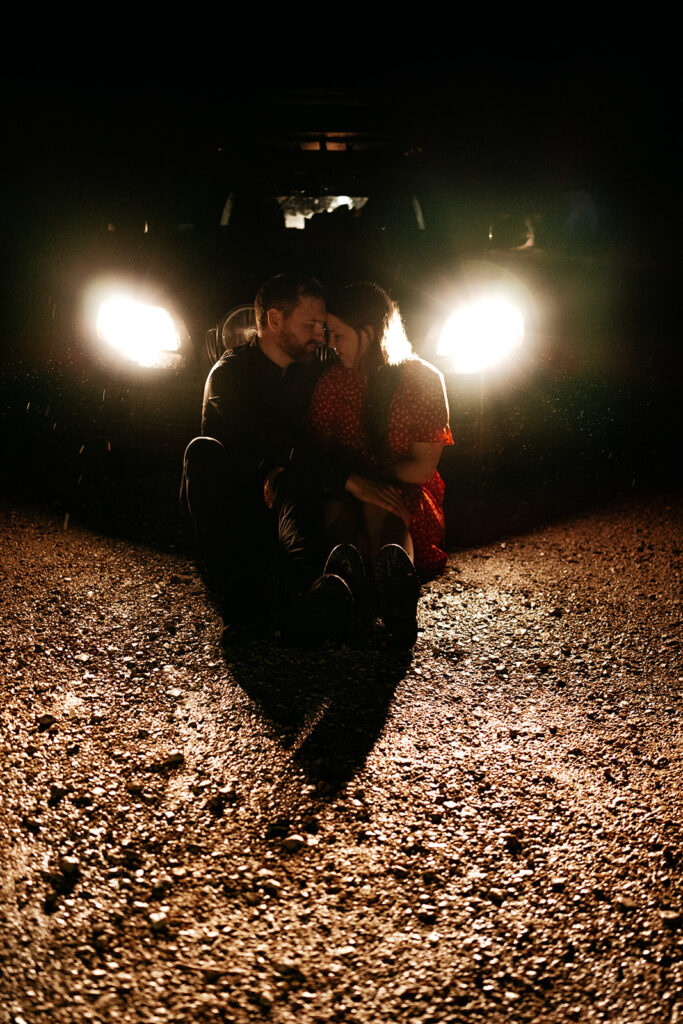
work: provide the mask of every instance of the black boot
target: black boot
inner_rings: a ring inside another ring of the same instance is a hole
[[[379,613],[385,625],[390,642],[395,647],[405,649],[412,647],[416,641],[418,632],[417,609],[420,593],[419,578],[412,562],[406,551],[398,544],[388,544],[383,547],[378,554],[375,565],[375,578]]]

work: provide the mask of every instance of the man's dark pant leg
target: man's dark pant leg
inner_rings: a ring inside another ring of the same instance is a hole
[[[180,499],[193,524],[199,560],[210,586],[220,587],[236,580],[250,581],[255,572],[259,557],[267,548],[272,536],[272,527],[254,482],[246,483],[233,464],[226,449],[218,440],[208,437],[196,437],[185,449]]]
[[[277,522],[277,535],[285,586],[292,596],[301,596],[322,572],[325,553],[323,539],[323,493],[317,481],[310,473],[303,472],[292,466],[287,466],[276,478],[274,485],[275,497],[273,508]]]

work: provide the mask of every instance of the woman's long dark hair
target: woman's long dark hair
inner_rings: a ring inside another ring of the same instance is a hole
[[[329,312],[357,331],[370,326],[373,333],[370,345],[364,354],[361,367],[368,381],[364,399],[363,421],[369,448],[372,454],[380,459],[385,458],[387,453],[389,418],[391,403],[399,383],[403,364],[414,355],[403,326],[398,307],[385,290],[370,282],[360,282],[345,287],[328,300],[327,307]]]

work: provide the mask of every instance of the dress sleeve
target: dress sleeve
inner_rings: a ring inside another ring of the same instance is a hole
[[[410,440],[414,442],[431,443],[454,444],[449,424],[449,410],[444,378],[441,372],[435,367],[421,360],[417,360],[410,367],[405,379],[404,386],[400,389],[403,393],[401,400],[405,403]]]

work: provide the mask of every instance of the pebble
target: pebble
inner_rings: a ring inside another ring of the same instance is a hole
[[[53,783],[50,786],[50,794],[48,800],[48,804],[51,806],[55,806],[68,794],[69,789],[59,784]]]
[[[522,849],[522,845],[518,836],[513,833],[508,833],[503,838],[504,843],[509,852],[515,854],[520,853]]]
[[[290,853],[297,852],[305,842],[304,838],[298,834],[292,834],[284,839],[282,844],[285,850]]]
[[[72,876],[78,873],[80,869],[80,863],[78,857],[66,855],[61,857],[60,864],[61,869],[64,875]]]
[[[260,1006],[265,1010],[270,1010],[275,1002],[275,997],[271,990],[267,989],[261,989],[258,993],[258,1001]]]
[[[208,808],[216,817],[220,817],[223,813],[227,804],[235,801],[237,796],[236,791],[232,783],[207,796],[206,805]]]
[[[153,762],[149,767],[149,771],[162,771],[166,769],[176,767],[184,763],[185,758],[183,752],[178,750],[172,752],[160,761]]]

